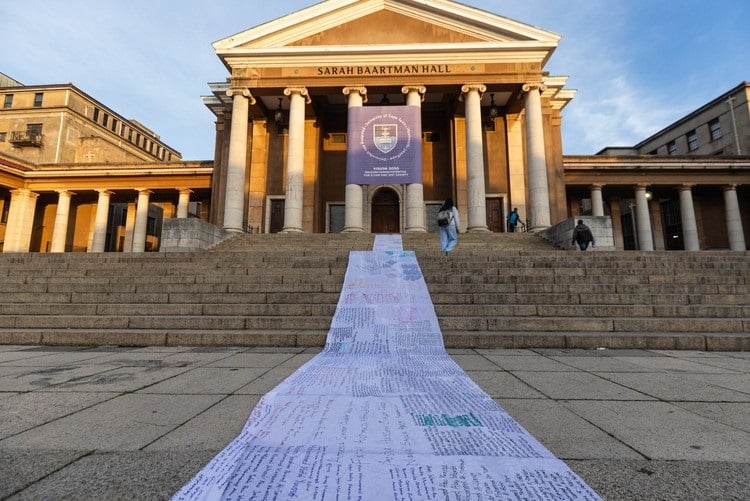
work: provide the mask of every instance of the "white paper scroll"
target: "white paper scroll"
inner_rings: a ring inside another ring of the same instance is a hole
[[[599,496],[484,393],[446,353],[434,308],[414,253],[401,251],[400,234],[376,238],[373,252],[352,252],[340,297],[324,350],[260,400],[240,435],[175,495],[174,500],[214,499],[305,500],[599,500]]]

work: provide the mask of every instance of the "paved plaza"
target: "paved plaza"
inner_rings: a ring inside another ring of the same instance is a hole
[[[259,398],[318,353],[320,349],[240,348],[134,348],[98,347],[0,346],[0,499],[167,499],[237,435]],[[649,351],[645,350],[448,350],[452,357],[482,388],[606,499],[713,500],[750,500],[750,352]]]

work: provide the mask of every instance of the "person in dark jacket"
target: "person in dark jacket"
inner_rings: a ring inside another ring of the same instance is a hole
[[[572,240],[572,245],[577,243],[581,251],[586,251],[590,244],[592,248],[595,247],[595,243],[593,235],[589,227],[584,224],[583,220],[578,220],[578,225],[574,228]]]

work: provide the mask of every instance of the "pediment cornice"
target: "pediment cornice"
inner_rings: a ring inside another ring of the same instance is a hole
[[[465,50],[515,50],[519,47],[541,49],[547,52],[545,61],[557,45],[560,35],[472,7],[448,0],[328,0],[215,42],[213,47],[222,59],[246,56],[284,55],[287,51],[301,53],[330,52],[344,52],[353,53],[376,50],[380,53],[410,51],[415,52],[441,51],[454,52]],[[343,42],[336,45],[326,44],[325,34],[349,23],[354,23],[369,16],[374,17],[386,11],[394,16],[404,16],[411,23],[420,23],[426,27],[434,27],[436,40],[425,43],[424,37],[411,41],[405,40],[403,35],[394,42],[358,39],[338,34]],[[325,41],[320,45],[315,45],[308,39],[321,39]],[[461,41],[447,41],[450,37]]]

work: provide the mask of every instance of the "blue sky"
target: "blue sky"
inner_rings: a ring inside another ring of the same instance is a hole
[[[109,0],[36,0],[33,4],[5,1],[0,9],[0,71],[25,84],[53,84],[69,82],[127,118],[135,118],[154,131],[188,160],[213,159],[214,146],[213,116],[199,98],[210,93],[206,83],[224,81],[228,74],[211,47],[213,42],[316,3],[312,0],[263,1],[253,0],[216,0],[209,2],[194,0],[131,0],[124,2]],[[741,0],[463,0],[465,4],[557,33],[564,37],[546,68],[553,75],[569,75],[567,87],[578,90],[575,100],[563,111],[564,154],[593,154],[605,146],[633,145],[745,80],[750,80],[750,1]]]

